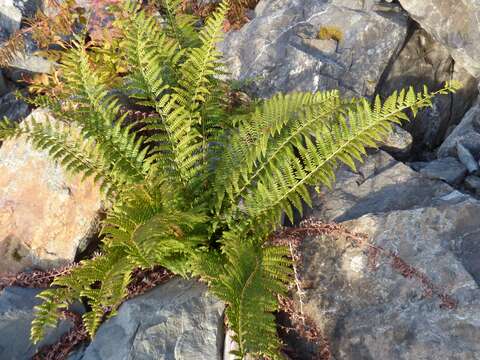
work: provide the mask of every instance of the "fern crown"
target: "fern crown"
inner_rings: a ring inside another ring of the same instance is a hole
[[[392,94],[384,103],[378,97],[372,105],[365,99],[343,100],[338,91],[282,94],[232,109],[228,100],[228,84],[218,79],[224,74],[221,55],[215,46],[222,39],[224,18],[228,10],[228,1],[223,1],[201,29],[196,28],[197,20],[180,12],[181,0],[164,0],[160,3],[161,17],[151,15],[136,2],[129,2],[115,11],[117,28],[121,32],[117,60],[125,65],[125,73],[113,74],[95,60],[103,44],[90,44],[78,35],[63,56],[61,63],[62,94],[54,96],[38,96],[33,102],[48,108],[56,119],[33,120],[20,126],[5,120],[0,125],[0,139],[24,136],[39,149],[45,150],[68,171],[95,180],[110,205],[103,223],[103,244],[101,253],[54,281],[54,287],[41,293],[43,304],[38,307],[31,334],[34,341],[40,341],[47,326],[54,326],[62,310],[79,298],[85,298],[92,309],[83,316],[86,328],[92,336],[105,316],[112,316],[126,295],[132,272],[138,268],[146,269],[161,265],[182,276],[198,276],[209,284],[211,291],[227,303],[227,324],[233,330],[238,347],[234,354],[240,359],[248,353],[280,358],[273,312],[278,309],[277,296],[285,293],[290,276],[289,250],[268,244],[268,237],[281,223],[284,214],[293,222],[295,210],[301,214],[305,203],[311,206],[311,188],[320,185],[331,186],[337,165],[345,164],[351,168],[366,155],[366,147],[375,147],[388,135],[393,125],[409,119],[405,112],[408,108],[415,115],[418,110],[431,104],[432,96],[456,90],[456,84],[450,84],[433,94],[425,89],[418,93],[411,89]]]

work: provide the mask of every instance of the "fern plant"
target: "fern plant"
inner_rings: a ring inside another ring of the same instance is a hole
[[[280,226],[284,215],[293,220],[294,210],[302,212],[304,203],[311,204],[311,187],[323,185],[331,186],[336,166],[342,163],[354,169],[356,161],[362,161],[368,147],[374,147],[387,136],[393,124],[408,120],[405,110],[414,112],[431,104],[432,96],[456,90],[456,84],[448,84],[437,92],[407,90],[392,94],[383,104],[377,97],[372,106],[366,99],[343,100],[338,91],[282,94],[233,110],[229,108],[224,83],[219,80],[224,73],[220,54],[215,45],[222,39],[222,26],[229,2],[224,0],[202,29],[197,29],[193,19],[180,13],[181,0],[163,0],[163,18],[152,16],[136,2],[128,2],[116,11],[116,25],[122,34],[118,57],[129,67],[118,81],[113,82],[96,61],[95,48],[86,48],[84,40],[78,36],[63,58],[61,66],[62,96],[54,98],[39,97],[33,102],[48,107],[58,121],[54,122],[48,117],[17,125],[5,120],[0,125],[0,140],[23,136],[39,149],[46,151],[69,171],[95,180],[110,205],[103,223],[103,243],[100,255],[82,262],[69,273],[56,279],[53,287],[40,293],[43,302],[37,309],[31,332],[33,341],[40,341],[47,326],[55,326],[61,311],[80,298],[87,301],[91,310],[83,316],[85,326],[92,337],[105,316],[112,316],[124,298],[133,270],[161,265],[184,277],[198,277],[208,283],[210,290],[227,304],[226,317],[238,346],[234,356],[241,359],[250,354],[279,358],[280,341],[277,337],[273,312],[278,309],[277,296],[286,292],[292,267],[286,249],[268,244],[268,236]],[[127,96],[136,107],[151,115],[136,120],[116,95],[120,92]],[[121,83],[119,90],[108,87],[114,83]]]

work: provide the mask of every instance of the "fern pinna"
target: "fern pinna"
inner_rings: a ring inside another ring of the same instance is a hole
[[[221,40],[224,17],[228,10],[228,1],[223,1],[202,28],[196,28],[195,19],[180,12],[181,0],[163,0],[160,5],[162,17],[150,15],[139,3],[129,2],[116,10],[115,24],[122,35],[117,55],[127,68],[116,82],[94,58],[101,45],[91,46],[78,35],[62,58],[61,66],[63,93],[55,98],[39,97],[34,101],[47,107],[59,121],[53,123],[48,116],[18,126],[7,121],[0,124],[1,139],[24,136],[71,172],[94,178],[99,185],[109,206],[103,225],[103,245],[100,253],[91,259],[83,261],[69,273],[56,279],[53,287],[39,294],[44,301],[38,308],[31,334],[34,342],[41,339],[47,326],[55,326],[61,310],[80,298],[87,301],[91,310],[83,316],[85,325],[92,337],[105,315],[112,316],[126,294],[132,271],[161,265],[182,276],[198,277],[209,284],[210,290],[227,304],[226,317],[238,346],[234,355],[240,359],[250,354],[279,358],[279,345],[273,313],[278,309],[277,296],[285,292],[290,279],[291,267],[287,249],[270,245],[267,241],[269,235],[280,226],[284,213],[291,221],[295,210],[302,212],[304,202],[311,205],[310,188],[333,183],[335,167],[342,163],[352,168],[366,155],[366,147],[374,147],[387,136],[393,124],[409,119],[404,110],[411,109],[414,116],[419,108],[430,106],[433,95],[455,91],[456,85],[448,84],[436,93],[407,91],[392,94],[383,104],[377,97],[372,106],[366,99],[342,99],[338,91],[283,94],[232,111],[227,100],[227,84],[220,80],[224,74],[221,57],[215,45]],[[132,120],[129,106],[151,114],[147,117]],[[110,84],[123,84],[113,90]]]

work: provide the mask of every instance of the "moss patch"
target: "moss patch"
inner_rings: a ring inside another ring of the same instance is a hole
[[[322,26],[319,31],[317,35],[317,38],[323,40],[334,40],[340,43],[343,39],[344,35],[343,36],[343,31],[339,28],[335,26]]]

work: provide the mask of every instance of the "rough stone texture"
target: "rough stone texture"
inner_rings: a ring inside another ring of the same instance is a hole
[[[98,212],[101,207],[101,202],[98,188],[89,181],[81,182],[79,177],[67,177],[61,168],[50,160],[47,153],[37,151],[22,139],[5,141],[0,150],[0,252],[2,259],[0,263],[0,273],[20,271],[30,267],[47,268],[64,264],[72,261],[78,251],[83,248],[95,228]],[[46,115],[45,110],[36,110],[32,115],[40,122]]]
[[[13,0],[0,0],[0,34],[3,30],[4,35],[8,37],[8,36],[12,34],[16,31],[20,29],[20,25],[22,18],[22,14],[20,10],[15,6]],[[0,39],[1,40],[5,39]]]
[[[44,340],[37,345],[33,345],[30,340],[30,334],[31,322],[34,317],[33,307],[40,304],[42,301],[34,297],[41,291],[36,289],[7,288],[0,292],[0,359],[11,360],[30,360],[37,350],[43,346],[54,343],[64,333],[73,325],[68,321],[61,321],[59,327],[48,331]]]
[[[317,323],[329,340],[334,359],[376,360],[419,359],[477,359],[480,352],[480,268],[478,261],[480,253],[480,202],[451,188],[440,181],[431,180],[390,159],[387,155],[378,152],[358,172],[366,177],[344,172],[337,187],[323,198],[330,206],[337,204],[341,211],[317,209],[313,215],[323,221],[350,219],[342,224],[353,231],[369,234],[370,242],[393,252],[427,276],[441,291],[459,301],[456,309],[440,308],[442,302],[437,296],[428,296],[419,280],[403,278],[392,266],[388,258],[379,256],[372,270],[372,257],[366,252],[352,246],[351,241],[322,237],[305,239],[301,249],[303,260],[302,274],[307,287],[303,308]],[[312,349],[298,342],[292,344],[299,353],[299,358],[313,358]]]
[[[478,159],[480,156],[480,105],[477,100],[476,104],[468,111],[460,123],[445,140],[439,148],[438,153],[438,157],[456,156],[456,149],[457,143],[460,143],[470,151],[474,157]]]
[[[404,126],[410,131],[414,139],[413,154],[423,150],[431,150],[441,144],[445,137],[449,128],[458,124],[473,102],[478,94],[477,86],[478,81],[457,64],[453,60],[449,54],[448,49],[436,41],[422,29],[416,29],[410,37],[398,56],[384,75],[384,79],[379,86],[379,94],[383,97],[390,95],[393,91],[412,86],[419,90],[419,86],[425,84],[432,92],[442,87],[446,81],[454,79],[462,82],[463,88],[453,95],[436,97],[433,102],[433,107],[421,111],[416,119]]]
[[[222,360],[222,345],[224,340],[223,319],[224,304],[207,293],[205,286],[194,281],[175,279],[143,295],[128,301],[121,306],[116,317],[110,319],[102,325],[92,343],[81,353],[74,354],[70,359],[81,360],[111,360],[126,359],[147,360]]]
[[[409,154],[412,147],[413,139],[410,133],[399,126],[393,126],[393,130],[385,141],[381,148],[391,154],[399,158],[406,158]]]
[[[16,8],[18,8],[21,12],[23,17],[28,18],[32,18],[36,13],[39,8],[43,5],[44,1],[45,0],[13,0],[13,2]]]
[[[332,191],[325,190],[313,198],[314,206],[311,215],[317,218],[339,222],[355,218],[368,213],[374,213],[395,210],[401,210],[430,203],[432,198],[450,193],[453,189],[443,182],[426,178],[402,163],[396,161],[389,155],[383,151],[370,155],[364,164],[358,168],[358,172],[354,173],[344,168],[337,172],[337,180]]]
[[[0,68],[0,96],[1,96],[5,95],[8,91],[8,88],[5,79],[1,70]]]
[[[3,119],[3,117],[6,117],[12,121],[18,121],[22,120],[29,114],[30,110],[29,106],[24,101],[17,99],[14,93],[10,92],[2,97],[0,97],[0,119]]]
[[[467,171],[466,167],[460,162],[456,158],[450,157],[446,157],[435,160],[431,162],[420,170],[421,173],[430,178],[443,180],[452,185],[457,185],[462,182],[466,175]]]
[[[52,62],[39,56],[32,55],[28,53],[14,59],[10,64],[9,68],[5,70],[5,75],[11,80],[16,82],[20,82],[26,78],[33,74],[42,73],[51,73],[53,64]]]
[[[457,156],[459,160],[467,169],[469,173],[473,173],[479,169],[479,165],[469,150],[462,145],[461,143],[457,143]]]
[[[465,180],[464,185],[465,183],[465,188],[473,192],[477,195],[480,195],[480,177],[473,175],[469,175]]]
[[[404,42],[407,29],[407,21],[403,15],[395,12],[379,12],[363,10],[362,1],[326,0],[282,0],[270,1],[262,0],[255,9],[255,18],[238,31],[230,32],[220,46],[233,79],[240,80],[252,92],[261,96],[269,96],[276,92],[286,92],[295,90],[310,91],[337,88],[349,95],[372,95],[379,79],[390,59]],[[338,41],[331,39],[321,40],[317,34],[322,27],[332,27],[340,31],[342,39]]]
[[[454,59],[464,68],[476,77],[480,77],[480,48],[478,44],[480,41],[480,0],[400,0],[401,5],[410,15],[415,20],[429,33],[438,41],[445,45],[449,50]]]
[[[393,269],[387,260],[380,258],[375,272],[368,269],[368,256],[358,249],[331,239],[307,239],[303,246],[304,276],[311,287],[306,296],[306,310],[322,327],[325,333],[329,337],[335,358],[344,359],[475,359],[480,352],[480,290],[473,277],[480,281],[480,269],[474,257],[480,254],[478,222],[479,202],[467,199],[455,205],[446,203],[435,206],[410,210],[394,211],[378,215],[368,214],[347,224],[350,229],[367,233],[372,237],[372,242],[385,248],[396,252],[406,261],[424,273],[446,293],[455,298],[459,303],[455,310],[441,309],[439,298],[426,296],[424,290],[418,281],[404,278]]]

